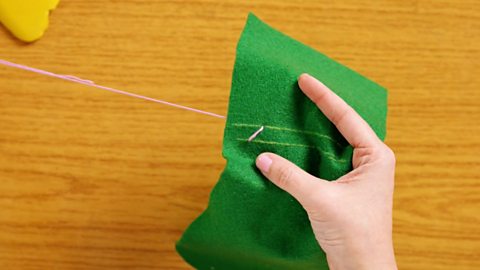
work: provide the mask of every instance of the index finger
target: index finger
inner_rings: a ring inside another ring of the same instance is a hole
[[[337,128],[345,138],[354,148],[363,147],[372,147],[379,144],[380,140],[375,133],[364,119],[351,107],[342,99],[322,83],[313,77],[307,74],[303,74],[298,78],[298,83],[301,89],[318,107],[325,115]]]

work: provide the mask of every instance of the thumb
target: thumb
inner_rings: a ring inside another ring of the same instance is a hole
[[[304,208],[309,205],[311,205],[314,195],[324,189],[325,185],[329,185],[328,181],[317,178],[306,172],[291,162],[273,153],[261,153],[256,160],[256,166],[259,168],[263,175],[280,188],[292,195]]]

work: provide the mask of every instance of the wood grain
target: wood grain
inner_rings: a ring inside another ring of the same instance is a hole
[[[248,12],[252,11],[276,28],[321,51],[389,88],[388,144],[395,150],[398,159],[394,208],[394,239],[399,269],[480,269],[480,263],[480,63],[480,2],[472,0],[384,1],[171,1],[125,0],[121,1],[65,0],[52,14],[50,27],[43,39],[28,45],[17,41],[4,29],[0,30],[0,58],[56,72],[76,75],[106,85],[222,114],[226,113],[236,43]],[[174,251],[174,244],[185,228],[206,206],[209,193],[225,164],[221,156],[221,143],[224,124],[221,120],[0,66],[0,269],[190,269]]]

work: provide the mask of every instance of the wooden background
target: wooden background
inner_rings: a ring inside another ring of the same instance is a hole
[[[106,85],[222,114],[226,113],[236,43],[243,27],[248,12],[252,11],[277,29],[321,51],[389,88],[388,144],[395,150],[398,159],[394,208],[394,239],[399,269],[480,269],[480,2],[475,0],[389,1],[210,1],[133,1],[63,0],[51,16],[50,28],[40,41],[27,45],[16,40],[0,26],[0,58],[60,73],[76,75]],[[224,164],[221,154],[224,120],[184,111],[6,67],[0,67],[0,269],[190,269],[174,251],[174,244],[186,227],[206,206],[210,190],[217,180]]]

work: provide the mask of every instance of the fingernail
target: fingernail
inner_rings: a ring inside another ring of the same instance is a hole
[[[263,172],[267,174],[272,163],[272,159],[266,154],[262,154],[257,158],[256,163],[257,167]]]
[[[303,73],[299,75],[297,79],[298,80],[300,80],[302,77],[310,75],[307,73]]]

